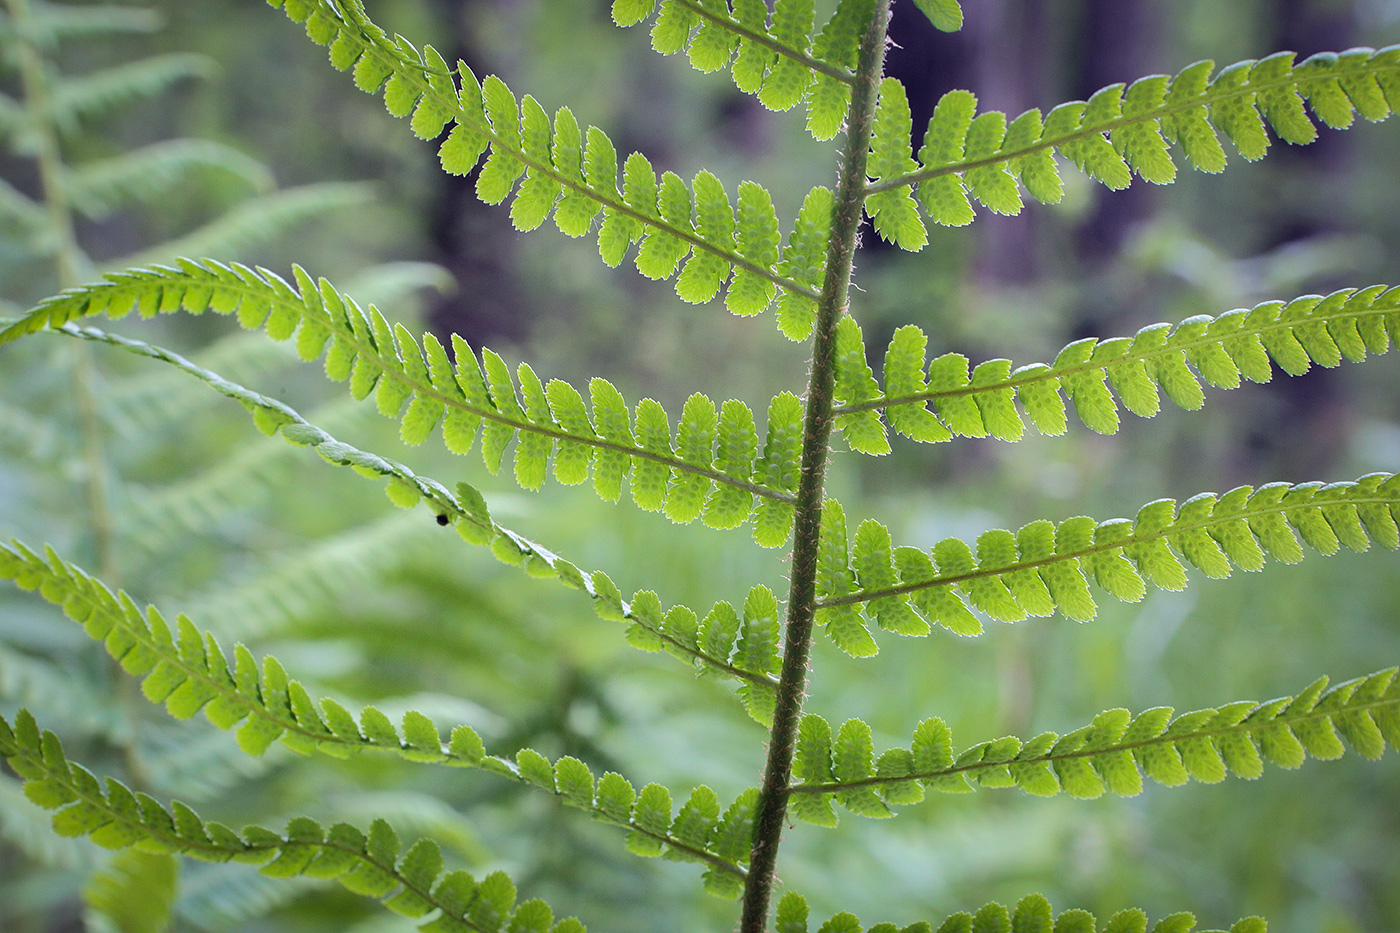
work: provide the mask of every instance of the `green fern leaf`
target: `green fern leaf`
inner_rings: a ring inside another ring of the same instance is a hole
[[[692,219],[691,194],[674,174],[662,179],[659,204],[649,163],[635,152],[625,161],[623,196],[618,197],[615,149],[602,131],[593,126],[583,131],[567,108],[557,113],[553,125],[529,94],[519,100],[500,79],[490,75],[481,83],[461,62],[453,72],[430,46],[420,52],[403,40],[392,41],[355,6],[342,9],[318,8],[317,30],[307,29],[313,41],[330,45],[333,65],[354,71],[357,86],[370,93],[383,91],[389,112],[402,117],[412,111],[414,132],[424,138],[436,137],[449,121],[455,123],[439,151],[444,169],[457,175],[469,172],[483,151],[489,154],[477,180],[477,194],[489,204],[504,202],[524,174],[511,209],[512,219],[520,229],[535,229],[553,211],[557,227],[571,237],[585,234],[600,210],[605,218],[599,230],[599,252],[611,266],[620,262],[631,243],[643,240],[637,258],[638,270],[651,278],[669,278],[686,255],[693,253],[677,285],[679,295],[691,301],[706,301],[731,267],[739,271],[731,307],[739,313],[752,313],[764,294],[781,289],[814,299],[813,290],[773,270],[771,222],[767,208],[741,210],[740,243],[733,240],[733,214],[726,223],[718,209],[713,176],[701,173],[697,204],[702,214],[697,225]],[[801,3],[782,5],[776,14],[773,34],[753,30],[728,17],[727,4],[692,0],[666,0],[652,34],[658,49],[677,53],[692,41],[692,28],[698,23],[696,61],[706,69],[723,65],[736,36],[778,51],[784,38],[810,34],[811,2],[806,0],[806,32]],[[761,82],[771,100],[797,93],[800,100],[815,70],[849,83],[849,72],[807,57],[805,51],[782,50],[799,56],[795,62],[782,58]],[[631,24],[646,16],[645,5],[616,8],[620,23]]]
[[[1226,158],[1215,131],[1222,131],[1246,160],[1262,159],[1269,146],[1268,128],[1290,143],[1307,144],[1317,137],[1313,116],[1332,128],[1346,128],[1357,112],[1370,122],[1387,118],[1394,110],[1385,90],[1400,71],[1400,51],[1393,47],[1381,50],[1355,49],[1339,54],[1323,52],[1295,65],[1290,52],[1228,66],[1211,79],[1212,62],[1198,62],[1172,77],[1148,76],[1126,87],[1120,83],[1099,90],[1086,101],[1073,101],[1054,108],[1042,118],[1039,110],[1028,111],[1009,123],[989,113],[970,120],[967,91],[953,91],[935,107],[918,166],[877,175],[868,192],[870,201],[890,212],[886,225],[892,232],[915,230],[901,199],[910,184],[917,184],[924,209],[937,224],[962,225],[971,219],[962,188],[968,188],[993,211],[1015,213],[1021,204],[1006,176],[1017,178],[1033,198],[1050,204],[1060,200],[1062,188],[1051,152],[1056,150],[1093,178],[1114,190],[1128,186],[1134,173],[1158,185],[1175,181],[1177,171],[1167,144],[1176,143],[1191,166],[1212,173],[1223,170]],[[907,233],[912,249],[919,237]]]
[[[795,486],[801,408],[794,398],[781,395],[770,408],[769,442],[760,465],[746,478],[736,461],[714,468],[714,448],[747,444],[744,422],[731,420],[724,432],[682,425],[687,437],[678,453],[671,445],[669,418],[656,402],[643,402],[636,411],[639,426],[634,438],[624,402],[607,383],[592,382],[595,428],[580,409],[577,391],[561,383],[548,389],[524,363],[513,378],[501,357],[486,349],[478,356],[461,339],[454,339],[455,374],[440,343],[426,335],[421,347],[403,326],[392,327],[372,305],[367,314],[323,280],[319,285],[297,267],[295,289],[268,271],[184,261],[179,268],[161,267],[113,276],[107,284],[90,286],[41,307],[0,333],[4,343],[47,323],[58,327],[75,316],[105,312],[118,317],[129,301],[141,309],[146,295],[156,294],[174,310],[183,307],[234,313],[245,326],[264,326],[278,340],[294,336],[305,359],[324,351],[328,375],[349,378],[351,394],[360,399],[373,390],[381,413],[401,419],[401,435],[408,443],[420,443],[442,422],[445,442],[456,453],[472,447],[478,423],[483,423],[482,456],[489,469],[498,470],[511,441],[519,434],[514,463],[515,478],[524,488],[539,488],[548,473],[551,454],[556,476],[581,483],[592,457],[596,489],[605,499],[616,500],[631,466],[633,496],[651,510],[664,511],[669,500],[675,518],[687,521],[699,516],[713,484],[731,488],[724,523],[741,524],[744,497],[777,501],[756,513],[755,534],[777,547],[788,533],[786,516]],[[233,394],[271,430],[299,418],[245,390]],[[390,490],[410,496],[402,502],[411,506],[417,482],[400,474],[407,483]],[[225,381],[197,368],[182,367],[219,389]],[[134,343],[124,347],[169,361],[163,351],[137,349]],[[704,406],[714,406],[704,398],[691,402],[695,418]],[[327,439],[308,439],[302,442],[323,445]],[[74,331],[74,336],[107,340]]]
[[[1220,496],[1201,494],[1180,504],[1164,498],[1143,506],[1133,522],[1073,517],[1055,526],[1044,520],[1028,524],[1015,533],[995,529],[978,537],[976,553],[958,538],[941,540],[927,553],[911,548],[889,549],[887,530],[869,519],[860,526],[854,559],[845,542],[845,520],[838,504],[827,501],[818,564],[818,620],[841,620],[838,632],[865,633],[861,649],[873,654],[874,645],[854,608],[860,605],[867,619],[885,628],[892,612],[902,634],[927,634],[925,626],[907,620],[906,612],[964,635],[981,631],[971,608],[1004,622],[1058,611],[1079,622],[1094,618],[1098,611],[1087,585],[1091,581],[1116,598],[1131,602],[1144,598],[1147,582],[1161,589],[1180,590],[1187,584],[1186,563],[1212,578],[1227,578],[1235,569],[1260,570],[1266,555],[1291,563],[1303,558],[1299,537],[1322,554],[1333,554],[1345,543],[1349,550],[1364,551],[1374,540],[1388,547],[1400,546],[1400,528],[1391,512],[1400,494],[1400,475],[1377,473],[1349,483],[1239,487]]]
[[[887,804],[917,803],[921,795],[903,793],[900,786],[915,783],[946,792],[966,792],[968,777],[985,787],[1018,787],[1038,797],[1064,792],[1079,798],[1094,798],[1106,793],[1133,797],[1142,791],[1144,776],[1166,786],[1178,786],[1191,779],[1213,784],[1232,774],[1252,781],[1262,774],[1264,760],[1285,768],[1298,768],[1308,756],[1324,761],[1341,757],[1348,746],[1366,758],[1377,758],[1400,737],[1400,671],[1392,668],[1342,683],[1328,690],[1325,676],[1297,696],[1260,703],[1244,701],[1175,716],[1170,708],[1149,709],[1135,717],[1121,709],[1102,712],[1087,726],[1063,736],[1046,733],[1026,743],[1011,737],[977,745],[954,757],[949,732],[940,719],[925,720],[915,731],[910,749],[886,752],[882,800]],[[851,727],[846,770],[824,770],[820,762],[830,760],[830,732],[823,720],[805,716],[799,736],[794,806],[804,810],[833,794],[843,802],[872,785],[864,766],[863,728]],[[867,802],[848,808],[860,813]]]
[[[1015,440],[1022,436],[1025,424],[1013,401],[1019,400],[1026,419],[1043,434],[1062,434],[1066,425],[1064,398],[1070,399],[1080,420],[1099,433],[1115,433],[1119,427],[1118,404],[1145,418],[1160,409],[1159,389],[1179,407],[1198,410],[1206,400],[1201,381],[1220,388],[1237,388],[1243,379],[1264,383],[1272,377],[1274,363],[1292,376],[1307,372],[1314,363],[1331,367],[1389,351],[1395,310],[1400,309],[1400,290],[1374,286],[1263,304],[1214,317],[1194,316],[1173,327],[1162,323],[1143,328],[1130,338],[1082,339],[1063,348],[1052,365],[1033,364],[1012,370],[1007,360],[986,361],[967,374],[968,361],[959,354],[945,354],[924,365],[925,335],[910,324],[897,330],[887,352],[884,391],[861,375],[857,383],[838,384],[837,420],[874,416],[883,409],[899,434],[932,443],[957,435]],[[839,332],[841,359],[858,372],[863,353],[858,327],[843,324]],[[938,417],[936,422],[926,417],[930,402]],[[880,450],[877,439],[869,437],[865,445]]]
[[[916,0],[916,5],[936,28],[945,32],[955,32],[961,29],[963,18],[962,13],[958,0]]]
[[[543,914],[539,901],[527,901],[517,907],[515,883],[498,871],[477,882],[464,872],[443,873],[441,849],[432,841],[420,840],[401,855],[398,837],[386,821],[375,820],[367,834],[344,822],[326,829],[308,818],[292,819],[283,834],[251,825],[238,834],[219,824],[202,820],[196,813],[178,802],[168,808],[145,794],[136,795],[112,778],[103,786],[86,769],[67,760],[55,735],[40,732],[32,716],[22,709],[13,725],[0,718],[0,752],[37,791],[30,795],[55,810],[54,829],[73,835],[85,835],[113,849],[137,845],[148,851],[178,853],[214,861],[241,861],[258,865],[263,874],[282,878],[303,875],[334,879],[354,893],[380,900],[391,910],[417,918],[439,909],[443,914],[429,926],[440,929],[467,924],[477,929],[497,929],[509,922],[516,929],[529,929]]]

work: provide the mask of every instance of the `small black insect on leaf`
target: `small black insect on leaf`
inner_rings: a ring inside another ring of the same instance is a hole
[[[449,519],[448,515],[444,513],[441,513],[436,516],[437,523],[441,526],[445,526],[449,524]]]

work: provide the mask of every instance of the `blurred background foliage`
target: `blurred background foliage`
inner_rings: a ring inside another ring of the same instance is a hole
[[[633,650],[575,594],[497,565],[418,512],[399,512],[362,480],[256,433],[240,410],[179,374],[54,337],[23,342],[0,355],[0,534],[46,542],[133,594],[279,659],[299,678],[338,698],[475,726],[498,755],[525,745],[680,789],[707,782],[727,801],[759,779],[764,736],[720,685]],[[26,108],[25,47],[41,54],[54,89],[131,62],[154,61],[155,78],[50,124],[66,166],[92,166],[176,138],[208,146],[88,201],[71,198],[81,274],[189,253],[263,264],[284,274],[294,261],[413,327],[452,332],[578,385],[594,374],[674,408],[693,390],[754,405],[803,382],[805,354],[765,323],[678,304],[668,286],[601,265],[592,246],[550,231],[525,236],[436,167],[435,152],[325,64],[323,52],[262,3],[168,0],[124,9],[8,0],[0,31],[0,178],[0,317],[67,285],[39,168],[45,122]],[[1215,786],[1155,787],[1132,800],[1032,800],[1012,790],[933,798],[886,823],[847,819],[834,832],[799,825],[784,844],[783,879],[824,916],[836,910],[905,923],[1039,890],[1059,906],[1196,911],[1206,925],[1260,912],[1281,930],[1354,931],[1400,928],[1400,770],[1352,758]],[[916,256],[867,238],[857,260],[856,314],[872,348],[908,320],[929,330],[938,352],[1047,361],[1068,341],[1343,286],[1400,281],[1400,136],[1368,125],[1209,176],[1111,194],[1072,175],[1064,203],[942,231]],[[1032,620],[967,642],[944,634],[894,645],[866,664],[818,646],[810,708],[831,720],[865,717],[880,748],[905,743],[919,718],[943,716],[961,747],[1000,735],[1072,730],[1104,707],[1199,706],[1296,692],[1321,672],[1340,680],[1400,662],[1400,580],[1393,553],[1368,553],[1281,567],[1124,606],[1105,601],[1098,621]],[[700,894],[695,868],[627,856],[620,835],[515,784],[396,761],[300,759],[280,748],[252,761],[207,723],[171,723],[51,606],[12,590],[0,592],[0,712],[28,705],[80,761],[227,823],[388,817],[402,835],[433,834],[461,867],[506,867],[524,889],[601,931],[727,929],[732,907]],[[852,515],[874,515],[911,545],[1073,514],[1130,515],[1147,500],[1274,481],[1341,480],[1400,467],[1400,386],[1392,358],[1210,395],[1205,411],[1128,420],[1120,434],[900,446],[882,462],[837,455],[830,486]],[[598,126],[663,169],[762,181],[788,219],[808,187],[832,182],[833,153],[804,136],[800,116],[767,113],[727,83],[651,53],[645,33],[613,28],[604,0],[374,0],[377,21]],[[940,93],[967,86],[988,106],[1019,113],[1209,56],[1222,64],[1287,48],[1303,54],[1400,41],[1397,0],[977,0],[960,35],[936,35],[908,3],[896,6],[889,71],[906,82],[920,128]],[[339,436],[447,482],[462,478],[487,490],[496,516],[581,565],[700,609],[762,581],[782,592],[783,563],[746,541],[549,486],[535,497],[434,445],[402,450],[388,421],[347,400],[282,350],[221,320],[185,318],[118,325],[292,405]],[[412,925],[326,884],[265,879],[246,867],[120,859],[57,836],[0,772],[0,931],[139,930],[114,904],[145,890],[178,931],[399,931]]]

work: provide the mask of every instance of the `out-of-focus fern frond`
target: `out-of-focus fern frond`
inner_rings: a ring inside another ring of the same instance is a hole
[[[45,660],[11,649],[0,641],[0,699],[42,711],[48,720],[62,724],[68,734],[111,735],[118,724],[117,711],[108,703],[100,699],[90,680],[72,674]]]
[[[50,48],[67,39],[102,38],[114,33],[150,33],[162,27],[163,19],[158,12],[146,8],[126,6],[91,4],[71,5],[31,2],[29,13],[29,25],[33,40],[42,47]]]
[[[110,268],[124,268],[168,261],[180,255],[241,255],[251,246],[286,232],[296,225],[331,211],[365,205],[373,199],[373,188],[365,183],[329,182],[288,188],[245,201],[226,214],[198,229],[176,239],[151,247],[133,255],[114,260],[107,264]]]
[[[28,117],[22,105],[8,94],[0,93],[0,135],[21,136],[28,123]]]
[[[381,817],[410,835],[431,837],[473,868],[489,860],[491,854],[480,838],[473,822],[446,802],[430,794],[408,791],[384,791],[338,794],[327,801],[327,812],[353,822],[370,821]]]
[[[68,440],[53,424],[40,420],[21,408],[0,402],[0,451],[8,455],[27,458],[36,461],[52,461],[68,448]]]
[[[263,638],[284,629],[288,624],[334,606],[417,557],[422,557],[431,542],[423,536],[424,521],[421,514],[396,512],[380,520],[285,555],[269,555],[270,574],[186,601],[189,611],[209,627],[226,637],[241,639]]]
[[[219,730],[192,735],[190,731],[172,723],[169,728],[147,732],[140,750],[140,760],[146,773],[151,776],[153,789],[188,802],[200,802],[217,798],[285,763],[289,756],[280,749],[269,749],[268,754],[257,758],[244,755],[229,735]]]
[[[345,293],[363,305],[392,306],[419,289],[433,289],[443,294],[456,292],[459,283],[447,269],[434,263],[406,261],[379,264],[351,276],[345,283]]]
[[[313,890],[324,889],[326,882],[304,877],[290,878],[267,877],[236,864],[190,865],[182,877],[180,895],[175,905],[175,913],[181,924],[208,933],[234,933],[248,928],[250,921],[259,918]]]
[[[182,390],[190,384],[180,372],[163,368],[125,379],[112,381],[107,397],[106,409],[116,431],[123,432],[145,432],[181,422],[218,399],[216,395]],[[256,339],[252,335],[232,334],[211,344],[192,358],[198,365],[242,383],[256,382],[295,362],[295,356],[286,346]]]
[[[172,909],[177,892],[181,861],[169,853],[152,853],[129,849],[117,854],[103,869],[91,875],[83,890],[85,928],[92,933],[164,933],[170,926]]]
[[[51,105],[54,125],[62,131],[72,132],[80,119],[103,116],[124,105],[159,95],[180,82],[191,78],[208,76],[215,68],[215,63],[206,56],[189,53],[169,53],[78,76],[65,77],[57,81],[53,89]]]
[[[71,170],[67,179],[67,190],[72,206],[90,219],[102,219],[127,202],[147,203],[169,196],[170,188],[198,171],[216,169],[237,176],[259,191],[272,190],[274,183],[271,173],[263,164],[230,146],[210,140],[192,139],[174,139],[160,142],[110,158],[85,164]]]
[[[35,238],[45,230],[47,225],[47,218],[43,209],[40,205],[5,181],[0,178],[0,229],[13,232],[25,240]]]
[[[259,443],[242,446],[206,470],[168,486],[134,493],[125,510],[118,514],[119,526],[130,529],[132,539],[153,553],[159,553],[191,531],[204,530],[233,510],[260,501],[265,495],[267,485],[283,474],[300,455],[296,449],[286,444]],[[356,404],[351,400],[340,400],[312,413],[319,423],[337,431],[363,423],[373,416],[373,410]]]

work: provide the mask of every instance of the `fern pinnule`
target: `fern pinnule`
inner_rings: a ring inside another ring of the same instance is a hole
[[[1318,138],[1314,118],[1335,129],[1350,126],[1356,114],[1371,122],[1385,120],[1400,104],[1400,45],[1382,49],[1357,48],[1338,53],[1319,53],[1297,64],[1289,51],[1232,65],[1210,77],[1214,62],[1197,62],[1173,77],[1156,75],[1102,89],[1086,100],[1061,104],[1044,115],[1034,108],[1009,121],[999,112],[975,113],[976,97],[964,90],[951,91],[937,103],[916,165],[903,125],[909,114],[903,86],[888,78],[883,84],[875,139],[887,156],[879,164],[904,164],[905,169],[872,176],[869,201],[878,233],[905,249],[920,249],[927,238],[910,200],[915,192],[928,218],[941,225],[962,226],[974,218],[969,196],[997,214],[1017,214],[1023,207],[1016,181],[1038,202],[1056,203],[1064,192],[1053,153],[1057,151],[1094,179],[1115,190],[1127,187],[1134,174],[1159,185],[1174,182],[1177,170],[1168,147],[1177,142],[1188,164],[1205,172],[1222,172],[1227,159],[1216,132],[1223,132],[1247,161],[1262,158],[1270,144],[1268,127],[1289,144],[1307,144]]]
[[[1059,612],[1080,622],[1095,618],[1098,609],[1087,585],[1091,581],[1114,598],[1134,603],[1145,597],[1148,583],[1169,591],[1187,586],[1187,563],[1214,580],[1229,577],[1234,569],[1261,570],[1267,557],[1290,564],[1305,556],[1299,538],[1323,555],[1335,554],[1342,545],[1355,552],[1368,549],[1372,541],[1393,550],[1400,546],[1400,474],[1374,473],[1346,483],[1268,484],[1257,489],[1242,485],[1223,494],[1202,493],[1183,502],[1163,498],[1142,506],[1134,520],[1116,519],[1099,522],[1082,515],[1056,524],[1040,519],[1016,531],[990,530],[978,537],[975,550],[958,538],[942,539],[929,550],[891,545],[889,530],[873,519],[864,520],[848,543],[844,512],[834,500],[826,502],[818,590],[818,619],[835,643],[853,657],[868,657],[878,650],[861,615],[878,628],[904,635],[927,635],[932,622],[960,635],[979,635],[983,628],[972,608],[1005,623]]]
[[[1056,914],[1050,902],[1043,895],[1033,894],[1022,898],[1012,910],[997,902],[989,902],[977,910],[975,914],[964,911],[952,914],[937,928],[942,933],[1017,933],[1034,930],[1061,933],[1092,933],[1100,929],[1114,933],[1148,933],[1148,916],[1139,908],[1122,909],[1104,920],[1102,928],[1095,914],[1075,907]],[[933,926],[923,920],[902,928],[891,922],[877,923],[867,929],[855,915],[844,912],[835,915],[821,925],[818,933],[931,933]],[[808,919],[809,909],[803,895],[789,891],[778,904],[775,929],[780,933],[809,933]],[[1191,933],[1196,930],[1196,918],[1191,913],[1176,913],[1163,918],[1151,928],[1156,933]],[[1247,917],[1231,925],[1229,933],[1266,933],[1267,925],[1260,917]]]
[[[1096,433],[1113,434],[1120,428],[1119,405],[1144,418],[1159,412],[1161,394],[1188,411],[1202,408],[1207,399],[1201,383],[1232,390],[1244,381],[1270,382],[1276,366],[1291,377],[1304,374],[1315,364],[1328,368],[1386,353],[1400,334],[1400,290],[1379,285],[1260,304],[1215,316],[1197,315],[1172,326],[1164,323],[1146,326],[1130,337],[1078,340],[1064,348],[1050,365],[1037,363],[1016,367],[1009,360],[988,360],[970,369],[967,357],[951,352],[926,362],[927,335],[914,324],[897,328],[885,354],[883,389],[870,370],[860,328],[850,316],[843,319],[837,333],[836,423],[853,449],[876,456],[891,450],[882,412],[896,433],[920,442],[942,442],[958,436],[1020,440],[1028,423],[1043,435],[1062,435],[1067,427],[1065,398],[1073,402],[1076,416]]]
[[[1090,724],[1063,736],[1048,732],[1026,741],[1011,736],[977,744],[955,755],[948,727],[939,719],[926,719],[916,728],[910,748],[892,748],[875,758],[866,723],[848,719],[834,739],[830,724],[814,714],[804,715],[797,750],[794,816],[817,825],[836,825],[833,802],[861,816],[889,816],[889,807],[921,802],[925,789],[956,793],[973,789],[1017,787],[1034,796],[1052,796],[1063,792],[1084,800],[1110,794],[1133,797],[1142,791],[1144,776],[1167,787],[1188,782],[1219,783],[1229,774],[1252,781],[1262,775],[1264,762],[1295,770],[1309,757],[1329,761],[1343,756],[1346,745],[1366,759],[1379,759],[1387,747],[1400,748],[1400,680],[1394,667],[1332,686],[1324,676],[1297,695],[1258,703],[1242,701],[1176,715],[1170,707],[1157,707],[1133,716],[1124,708],[1101,712]]]

